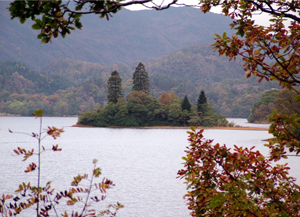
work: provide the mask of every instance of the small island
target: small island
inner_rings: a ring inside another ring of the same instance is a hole
[[[126,96],[126,101],[125,101],[122,88],[122,81],[120,75],[116,70],[112,72],[108,82],[108,88],[107,97],[108,103],[105,107],[101,107],[84,112],[79,117],[77,125],[82,126],[109,127],[136,127],[159,126],[195,126],[195,125],[207,127],[217,126],[222,127],[227,126],[228,122],[225,116],[216,113],[212,106],[208,102],[204,91],[202,90],[195,104],[191,104],[187,96],[185,95],[184,99],[180,99],[173,91],[169,94],[165,92],[157,99],[150,95],[150,87],[148,74],[145,69],[145,66],[141,63],[139,63],[133,75],[133,81],[132,92]]]

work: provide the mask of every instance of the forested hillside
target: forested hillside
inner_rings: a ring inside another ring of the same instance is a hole
[[[36,72],[29,69],[29,68],[22,64],[14,62],[0,62],[0,92],[5,90],[11,93],[28,94],[43,93],[48,94],[52,94],[60,89],[65,89],[73,85],[73,82],[58,75],[59,74],[48,75],[44,73]]]
[[[262,91],[279,87],[273,83],[258,86],[256,79],[244,79],[244,73],[239,59],[229,62],[227,58],[220,56],[214,52],[209,44],[213,41],[214,33],[230,32],[228,24],[230,20],[213,13],[204,15],[194,8],[174,8],[164,11],[131,11],[123,9],[108,21],[94,16],[87,16],[83,18],[84,31],[75,31],[65,39],[55,39],[51,44],[42,44],[36,38],[37,32],[31,28],[31,22],[21,25],[18,20],[10,20],[9,12],[5,9],[9,2],[0,2],[0,61],[8,60],[17,61],[18,63],[1,63],[1,112],[28,115],[33,111],[32,105],[48,108],[46,115],[77,115],[97,104],[102,105],[106,104],[107,81],[111,72],[116,69],[122,78],[124,94],[128,95],[132,89],[132,75],[135,67],[140,61],[144,63],[150,79],[150,94],[157,99],[165,92],[169,93],[173,92],[182,99],[186,94],[193,104],[201,90],[205,90],[209,101],[219,113],[231,117],[248,117],[253,103],[261,97]],[[55,102],[50,98],[55,94]],[[36,98],[30,99],[34,93]],[[32,104],[32,100],[39,103]],[[22,94],[17,96],[11,94]]]
[[[52,116],[77,115],[84,111],[94,108],[97,101],[105,100],[106,98],[102,80],[96,79],[92,77],[87,78],[84,82],[80,83],[67,79],[56,74],[52,75],[48,75],[45,73],[34,72],[24,65],[16,62],[0,62],[0,113],[5,113],[29,116],[37,109],[45,109],[45,115]]]
[[[209,13],[205,15],[197,9],[184,7],[176,8],[171,8],[165,11],[156,11],[152,10],[142,11],[131,11],[123,9],[108,21],[93,15],[83,17],[83,31],[75,31],[69,36],[64,39],[60,38],[54,40],[48,44],[43,44],[36,39],[38,32],[31,28],[32,23],[29,21],[22,25],[18,20],[10,20],[9,12],[5,9],[9,3],[8,1],[0,1],[0,61],[12,60],[24,63],[34,70],[39,70],[51,61],[60,58],[67,58],[84,61],[98,63],[104,66],[110,66],[121,62],[128,65],[137,60],[145,62],[189,45],[197,43],[211,43],[215,33],[221,34],[225,31],[231,31],[229,25],[231,19],[226,19],[222,16],[217,14]]]
[[[241,60],[229,61],[227,57],[219,56],[217,52],[213,52],[211,46],[206,44],[201,44],[189,46],[158,58],[146,64],[146,67],[149,73],[152,93],[157,99],[164,91],[170,93],[173,91],[181,98],[188,94],[189,99],[194,103],[201,90],[205,90],[209,100],[213,105],[217,112],[228,117],[242,117],[246,118],[249,116],[253,103],[260,98],[264,90],[267,90],[280,87],[274,82],[266,82],[262,81],[261,85],[258,84],[258,79],[254,77],[246,79]]]
[[[296,101],[295,96],[296,98],[297,94],[288,90],[282,90],[280,91],[275,89],[271,89],[273,90],[265,91],[260,100],[256,101],[253,106],[251,112],[250,116],[248,117],[248,121],[251,123],[255,122],[257,123],[261,123],[268,122],[269,117],[272,113],[275,108],[277,112],[279,114],[285,114],[289,115],[296,114],[299,118],[300,112],[300,103]],[[300,134],[300,129],[297,130],[298,134],[299,136]]]
[[[37,108],[45,108],[45,115],[77,115],[84,111],[93,108],[96,104],[103,107],[106,103],[107,97],[107,83],[110,73],[114,70],[118,71],[122,79],[122,83],[125,96],[129,94],[132,90],[132,84],[133,68],[122,64],[115,64],[111,67],[102,66],[98,64],[68,59],[60,59],[50,63],[44,68],[43,73],[33,71],[24,65],[17,63],[10,62],[0,63],[0,80],[1,84],[0,95],[0,113],[11,113],[16,114],[29,115]],[[178,63],[174,65],[172,59],[167,55],[149,63],[145,64],[150,80],[150,94],[157,99],[165,92],[169,93],[173,92],[181,98],[187,95],[193,105],[201,90],[205,90],[209,102],[211,103],[218,113],[231,117],[248,117],[255,101],[259,100],[264,90],[268,90],[277,86],[271,82],[267,82],[260,86],[255,78],[249,79],[244,78],[243,71],[238,72],[236,63],[232,62],[225,67],[221,64],[223,59],[213,54],[208,58],[199,54],[194,54],[198,59],[195,63],[191,62],[188,55],[184,58],[173,59]],[[227,78],[217,83],[214,79],[216,73],[221,76],[222,72],[228,74]],[[203,67],[214,69],[207,73],[201,68],[199,63],[207,66]],[[203,47],[209,49],[208,45],[196,45],[197,48]],[[158,66],[163,63],[162,69],[160,73]],[[178,51],[169,55],[172,56],[183,51]],[[160,59],[170,59],[164,63]],[[214,61],[206,62],[208,59],[214,59]],[[236,78],[229,73],[233,71]],[[154,64],[156,71],[151,70]],[[184,48],[185,52],[189,53],[188,49]],[[166,69],[170,69],[169,76]],[[190,48],[194,49],[192,45]]]
[[[200,44],[198,45],[193,45],[176,51],[158,58],[148,63],[147,66],[148,71],[152,73],[152,82],[154,95],[159,95],[166,90],[168,92],[173,91],[177,92],[181,97],[187,94],[191,95],[194,100],[201,89],[208,89],[213,83],[223,81],[226,79],[240,79],[245,75],[240,60],[229,62],[227,57],[219,56],[217,52],[213,52],[212,47],[208,44]]]

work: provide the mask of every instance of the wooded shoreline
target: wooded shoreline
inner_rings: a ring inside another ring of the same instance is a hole
[[[81,127],[100,128],[118,128],[122,129],[123,128],[142,129],[190,129],[190,126],[153,126],[149,126],[131,127],[119,127],[115,126],[103,127],[90,126],[84,125],[74,124],[76,125],[72,125],[72,127]],[[228,130],[249,130],[262,131],[266,131],[270,130],[268,128],[250,127],[241,127],[243,126],[237,127],[204,127],[198,126],[198,129],[209,129]]]

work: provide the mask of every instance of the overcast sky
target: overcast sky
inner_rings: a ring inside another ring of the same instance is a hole
[[[256,24],[260,25],[264,25],[264,26],[268,25],[269,22],[268,21],[270,18],[271,17],[265,14],[261,15],[261,14],[259,15],[254,15],[253,17],[255,21]],[[126,7],[127,9],[132,10],[145,10],[146,8],[141,5],[134,5],[132,6]],[[198,5],[196,4],[200,1],[198,0],[179,0],[179,3],[187,3],[191,5]],[[171,0],[154,0],[155,3],[159,5],[163,3],[163,4],[167,4],[173,1]],[[210,11],[216,13],[220,13],[221,9],[219,8],[214,8]],[[149,5],[151,5],[150,3]]]

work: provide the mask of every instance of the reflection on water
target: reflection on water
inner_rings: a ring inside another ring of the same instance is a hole
[[[92,170],[92,159],[99,159],[98,164],[101,168],[104,176],[113,180],[116,186],[108,192],[107,202],[114,202],[118,201],[124,204],[125,208],[120,211],[119,216],[152,216],[178,216],[182,217],[190,215],[183,199],[186,189],[183,180],[176,179],[177,171],[182,168],[184,149],[188,146],[186,129],[120,129],[98,128],[74,128],[70,126],[76,123],[77,118],[53,118],[45,117],[43,120],[45,128],[47,125],[60,127],[64,126],[65,132],[56,140],[47,137],[43,143],[44,147],[56,144],[63,148],[63,152],[47,152],[42,157],[42,178],[45,182],[51,180],[54,187],[59,189],[69,185],[73,176]],[[12,157],[13,149],[19,147],[29,148],[36,147],[36,142],[34,138],[19,134],[10,134],[6,129],[29,132],[38,130],[39,121],[30,117],[0,117],[0,162],[2,175],[0,179],[0,194],[11,192],[21,181],[35,179],[34,174],[23,174],[24,169],[28,162],[22,162],[20,157]],[[271,137],[267,131],[221,130],[205,130],[204,136],[222,144],[226,144],[231,147],[235,144],[239,146],[256,147],[264,154],[268,154],[268,149],[262,145],[266,143],[261,140]]]

